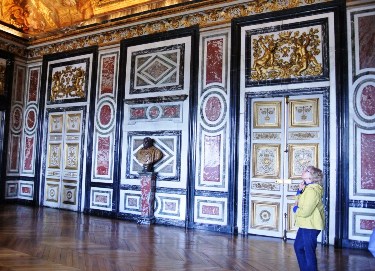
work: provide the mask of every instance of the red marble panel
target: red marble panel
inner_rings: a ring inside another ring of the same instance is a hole
[[[33,128],[35,124],[36,119],[36,115],[35,111],[31,110],[27,113],[27,122],[26,124],[29,129],[33,129]]]
[[[97,157],[97,161],[96,174],[99,175],[104,175],[104,176],[108,175],[109,171],[109,157],[111,140],[110,137],[98,137],[98,144]]]
[[[102,203],[107,204],[108,202],[108,196],[104,195],[100,195],[98,194],[96,195],[95,196],[95,203]]]
[[[102,68],[101,77],[102,75],[101,82],[101,94],[109,93],[113,93],[113,89],[115,74],[114,75],[115,67],[115,63],[116,57],[114,56],[110,56],[112,57],[103,57]]]
[[[37,70],[31,70],[30,74],[30,78],[28,96],[28,102],[36,101],[37,97],[37,92],[39,77],[39,71]]]
[[[175,202],[165,202],[164,205],[165,206],[164,209],[166,211],[176,211],[177,206]]]
[[[216,135],[218,136],[205,136],[204,141],[204,157],[203,174],[203,178],[205,181],[212,182],[220,182],[220,157],[221,155],[220,151],[221,139],[221,135]]]
[[[367,85],[362,91],[361,98],[361,107],[363,111],[367,116],[371,116],[375,115],[375,87],[371,85]]]
[[[204,205],[202,207],[202,214],[218,216],[219,214],[219,207],[216,206]]]
[[[361,219],[360,222],[360,229],[363,230],[371,230],[375,229],[375,220]]]
[[[149,110],[149,116],[151,119],[155,119],[159,117],[161,113],[160,110],[160,108],[156,106],[152,106]]]
[[[151,176],[147,175],[143,175],[142,174],[140,184],[141,182],[141,215],[146,217],[151,215],[152,217],[153,213],[154,195],[153,187],[154,185],[154,181]]]
[[[137,207],[137,199],[135,198],[127,198],[127,204],[128,206]]]
[[[27,186],[22,186],[21,188],[22,194],[30,194],[31,192],[31,187]]]
[[[17,130],[21,127],[22,121],[22,113],[20,109],[19,108],[15,108],[13,112],[12,119],[13,128]]]
[[[108,105],[103,105],[100,110],[100,123],[105,126],[109,124],[111,120],[112,114],[112,110],[110,106]]]
[[[18,136],[13,136],[12,139],[11,143],[10,158],[10,170],[18,170],[18,163],[20,139]]]
[[[25,70],[23,68],[19,68],[18,70],[17,68],[17,82],[16,89],[15,100],[18,101],[22,101],[23,89],[25,74]]]
[[[368,189],[375,190],[375,158],[374,160],[375,154],[375,134],[363,134],[365,133],[361,134],[361,188],[364,189]]]
[[[33,168],[33,156],[34,142],[34,138],[32,137],[25,137],[25,145],[24,162],[23,169],[26,170],[32,170]]]
[[[215,83],[222,83],[223,79],[222,80],[223,74],[223,46],[224,42],[223,38],[219,38],[221,39],[216,39],[208,41],[206,51],[207,49],[206,64],[206,84]]]
[[[131,108],[130,111],[130,118],[131,120],[136,119],[146,119],[146,107],[139,108],[137,107],[135,108]]]
[[[168,118],[178,118],[180,115],[180,106],[178,105],[172,105],[170,106],[164,106],[163,109],[163,117]]]
[[[218,119],[220,116],[222,110],[222,106],[221,102],[219,98],[215,96],[211,96],[213,97],[208,98],[205,108],[205,114],[208,120],[213,122],[218,120]]]
[[[358,18],[359,43],[359,59],[360,69],[371,68],[375,68],[375,52],[374,48],[375,40],[375,15],[371,15]]]

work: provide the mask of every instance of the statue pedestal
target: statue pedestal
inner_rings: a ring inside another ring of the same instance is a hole
[[[157,174],[153,172],[140,172],[139,175],[141,178],[141,216],[138,218],[137,223],[140,224],[149,225],[155,223],[154,210],[155,193],[156,187],[156,176]]]

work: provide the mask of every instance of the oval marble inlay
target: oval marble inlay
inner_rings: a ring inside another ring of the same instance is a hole
[[[213,122],[218,120],[221,114],[222,106],[221,102],[219,98],[215,96],[208,98],[205,108],[205,114],[208,120]]]
[[[100,123],[105,126],[109,124],[111,120],[112,112],[112,110],[110,106],[108,105],[103,105],[100,110]]]
[[[13,128],[15,129],[19,129],[21,126],[21,116],[22,114],[20,109],[19,108],[15,108],[13,114]]]
[[[361,94],[360,103],[362,110],[367,116],[374,116],[375,114],[375,88],[373,85],[369,85],[365,87],[364,87]]]
[[[30,130],[34,128],[36,116],[36,114],[34,110],[30,110],[27,114],[27,126]]]
[[[151,119],[155,119],[159,117],[161,112],[159,107],[155,106],[152,106],[149,110],[149,116]]]

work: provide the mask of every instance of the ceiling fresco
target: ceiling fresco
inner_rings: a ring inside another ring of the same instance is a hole
[[[165,9],[169,7],[204,1],[182,0],[161,0],[157,1],[139,0],[129,0],[125,1],[121,0],[0,0],[1,5],[0,16],[0,30],[29,39],[50,35],[57,31],[67,31],[81,27],[89,26],[132,15],[146,13],[155,10]]]

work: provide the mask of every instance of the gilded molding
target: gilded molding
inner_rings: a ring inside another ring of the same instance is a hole
[[[67,51],[94,45],[105,46],[115,44],[124,39],[128,39],[140,36],[164,32],[168,31],[197,25],[201,28],[204,28],[220,24],[228,23],[233,19],[241,17],[270,12],[289,9],[319,3],[329,2],[332,0],[291,0],[286,3],[275,0],[268,1],[262,0],[256,0],[246,3],[238,4],[230,6],[217,8],[188,14],[173,17],[147,23],[142,23],[138,25],[99,33],[92,34],[72,40],[54,43],[55,44],[43,45],[30,49],[28,53],[28,58],[39,58],[46,54]],[[102,29],[113,25],[112,21],[107,24],[101,24]],[[161,16],[167,15],[170,11],[166,10]]]

